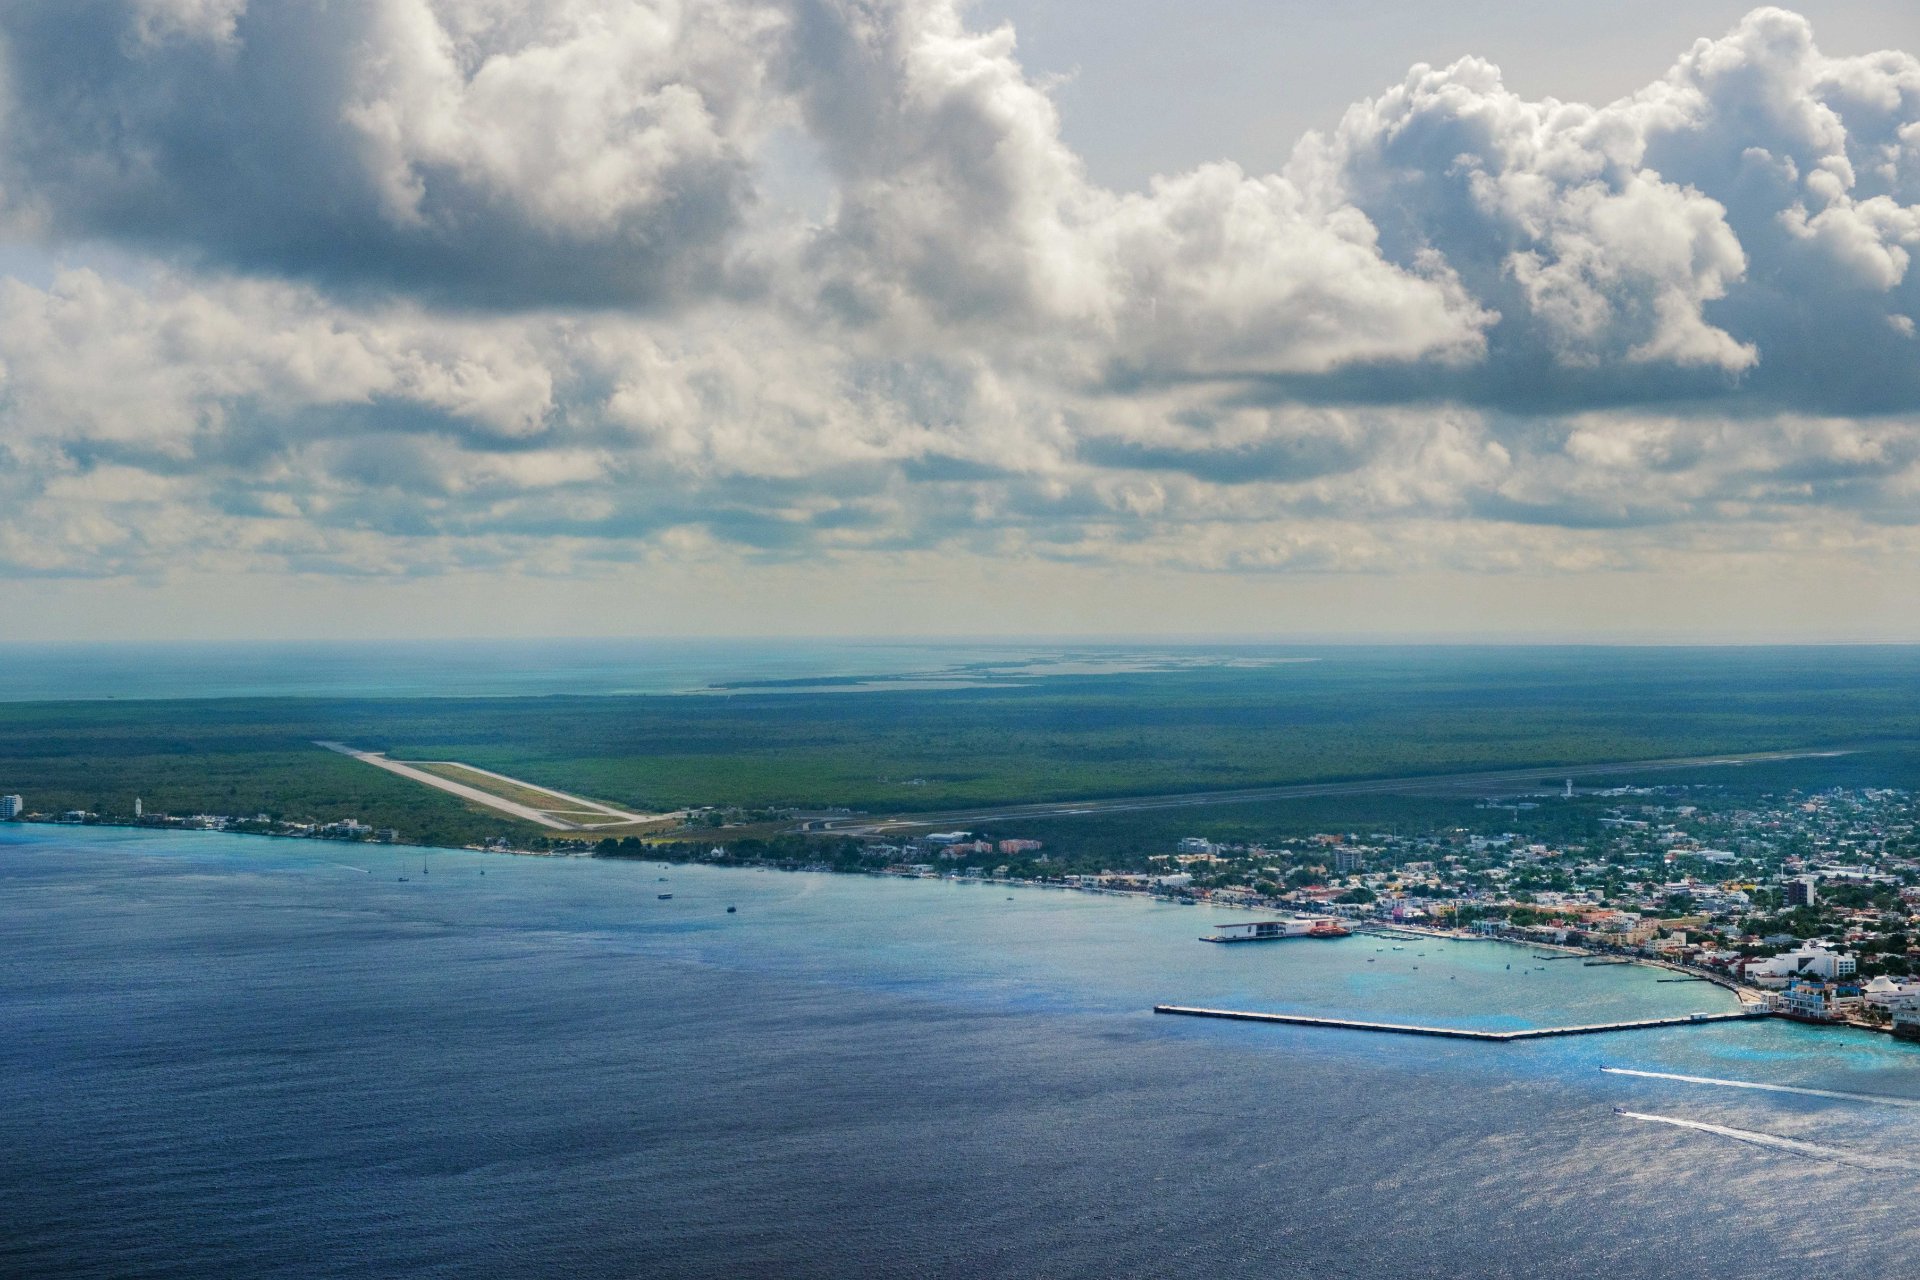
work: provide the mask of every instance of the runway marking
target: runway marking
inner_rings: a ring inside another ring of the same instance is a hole
[[[1808,1158],[1877,1170],[1920,1171],[1920,1165],[1908,1161],[1833,1148],[1775,1135],[1677,1117],[1638,1112],[1615,1108],[1615,1114],[1632,1119],[1663,1124],[1725,1137],[1752,1145],[1781,1150]]]
[[[1838,1100],[1920,1109],[1920,1099],[1903,1097],[1821,1089],[1807,1087],[1696,1076],[1612,1067],[1601,1067],[1603,1073],[1721,1087],[1784,1093]]]

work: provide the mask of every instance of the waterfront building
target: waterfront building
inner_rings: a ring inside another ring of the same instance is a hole
[[[1759,985],[1780,988],[1801,977],[1816,978],[1829,981],[1851,977],[1856,972],[1857,962],[1855,956],[1837,951],[1828,944],[1814,939],[1796,949],[1770,958],[1749,963],[1745,968],[1745,979]]]
[[[1885,1009],[1893,1009],[1907,1004],[1920,1009],[1920,980],[1901,981],[1884,974],[1875,977],[1862,988],[1862,999],[1869,1005]]]
[[[19,817],[24,811],[24,802],[21,796],[17,794],[0,796],[0,820],[9,820]]]
[[[1350,931],[1343,925],[1330,919],[1301,916],[1293,917],[1217,925],[1217,933],[1205,936],[1200,940],[1219,943],[1230,943],[1298,938],[1330,939],[1350,936]]]
[[[1836,1021],[1852,1010],[1856,1010],[1861,1005],[1861,992],[1858,987],[1839,985],[1807,978],[1796,978],[1783,990],[1773,997],[1775,1011],[1789,1017],[1817,1021]]]

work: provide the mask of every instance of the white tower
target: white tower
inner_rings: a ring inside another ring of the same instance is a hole
[[[141,799],[136,796],[134,808],[134,816],[138,819],[143,816],[143,808]]]
[[[1573,780],[1569,778],[1565,780],[1564,798],[1571,799],[1573,796]]]

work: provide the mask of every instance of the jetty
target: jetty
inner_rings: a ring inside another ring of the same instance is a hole
[[[1773,1016],[1769,1010],[1743,1010],[1738,1012],[1706,1013],[1604,1023],[1498,1031],[1374,1022],[1306,1015],[1272,1013],[1162,1004],[1154,1006],[1154,1013],[1264,1023],[1504,1043],[1545,1038],[1754,1020]]]

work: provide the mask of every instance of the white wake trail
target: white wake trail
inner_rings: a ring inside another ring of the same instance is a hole
[[[1677,1117],[1637,1112],[1616,1108],[1615,1114],[1632,1119],[1658,1123],[1717,1135],[1753,1145],[1781,1150],[1808,1158],[1881,1171],[1920,1171],[1920,1165],[1908,1161],[1833,1148],[1775,1135]]]
[[[1603,1073],[1721,1087],[1783,1093],[1837,1100],[1920,1109],[1920,1099],[1883,1095],[1831,1090],[1797,1086],[1608,1067],[1600,1067]]]

